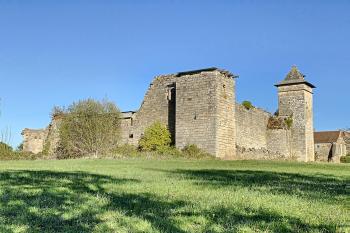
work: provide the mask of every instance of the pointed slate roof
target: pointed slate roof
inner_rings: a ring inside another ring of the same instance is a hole
[[[296,66],[292,66],[291,70],[289,72],[283,81],[278,84],[275,85],[276,87],[290,85],[301,84],[305,84],[311,87],[311,88],[315,88],[315,86],[305,80],[305,75],[300,72]]]

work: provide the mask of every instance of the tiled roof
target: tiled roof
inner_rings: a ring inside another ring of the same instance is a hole
[[[322,132],[314,132],[314,142],[315,144],[322,143],[333,143],[338,141],[339,137],[340,137],[342,132],[340,131],[324,131]]]

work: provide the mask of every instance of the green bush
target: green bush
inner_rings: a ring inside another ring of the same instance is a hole
[[[69,158],[74,158],[88,156],[92,156],[97,157],[101,155],[106,155],[112,153],[117,147],[120,140],[120,111],[114,103],[105,100],[103,101],[98,101],[91,99],[82,100],[69,106],[66,110],[62,111],[64,116],[60,125],[59,131],[60,135],[60,143],[57,150],[58,158],[62,159]]]
[[[242,104],[247,110],[249,110],[253,108],[254,107],[250,101],[243,101]]]
[[[139,147],[141,151],[159,151],[164,150],[169,147],[170,147],[171,141],[171,135],[167,127],[161,123],[159,122],[155,122],[145,130],[144,134],[141,138],[139,142]]]
[[[182,150],[183,155],[186,157],[192,158],[196,158],[213,157],[208,153],[206,152],[201,149],[196,145],[192,144],[185,146]]]
[[[350,155],[348,154],[347,156],[343,156],[340,158],[340,162],[343,163],[350,163]]]
[[[32,160],[37,158],[41,156],[30,153],[16,150],[15,152],[12,147],[7,144],[3,142],[0,142],[0,160]]]

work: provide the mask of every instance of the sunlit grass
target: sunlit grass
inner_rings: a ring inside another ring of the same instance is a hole
[[[289,163],[285,162],[192,160],[138,160],[75,160],[53,161],[8,161],[0,163],[0,232],[346,232],[346,225],[350,223],[349,198],[350,165]]]

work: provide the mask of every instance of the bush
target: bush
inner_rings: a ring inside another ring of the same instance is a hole
[[[242,104],[247,110],[249,110],[253,108],[254,107],[250,101],[243,101]]]
[[[13,151],[13,148],[7,144],[3,142],[0,142],[0,153],[9,153]]]
[[[60,143],[57,150],[58,158],[64,159],[65,158],[74,158],[93,155],[95,157],[102,155],[111,153],[116,149],[120,139],[120,112],[114,103],[105,100],[100,102],[92,99],[89,99],[80,101],[69,106],[67,110],[64,110],[62,121],[59,128],[60,138]]]
[[[191,144],[186,146],[182,149],[183,156],[184,155],[186,157],[192,158],[196,158],[213,157],[208,153],[199,148],[198,147],[197,145]]]
[[[347,156],[343,156],[340,158],[340,162],[343,163],[350,163],[350,155],[348,154]]]
[[[167,146],[169,147],[162,147],[156,152],[159,154],[164,157],[164,156],[175,157],[183,157],[183,155],[182,151],[178,150],[177,148],[172,146]]]
[[[171,135],[167,127],[161,123],[159,122],[155,122],[145,130],[144,134],[141,138],[139,142],[139,147],[141,151],[159,151],[164,150],[169,147],[170,147],[171,141]]]

